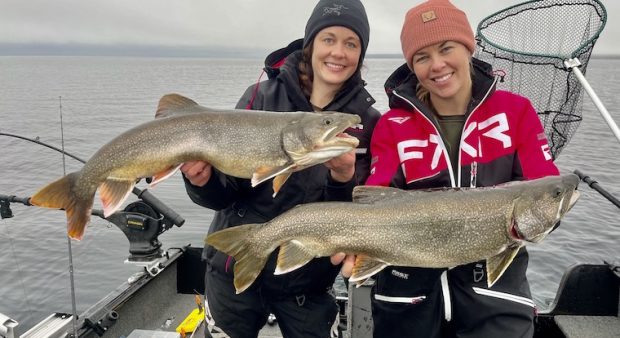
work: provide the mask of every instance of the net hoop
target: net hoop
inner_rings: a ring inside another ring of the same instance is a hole
[[[505,74],[497,88],[514,92],[530,99],[544,126],[552,157],[557,158],[562,149],[566,146],[582,120],[583,91],[578,79],[564,63],[568,60],[577,59],[581,65],[580,69],[584,74],[593,48],[607,22],[607,11],[599,0],[532,0],[508,7],[486,17],[478,24],[476,32],[477,47],[474,57],[491,64],[495,71]]]

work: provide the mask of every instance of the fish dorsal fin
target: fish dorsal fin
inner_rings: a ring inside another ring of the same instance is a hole
[[[100,185],[99,192],[100,198],[103,205],[104,217],[108,217],[120,208],[122,204],[127,198],[131,192],[136,182],[132,180],[121,179],[110,177]]]
[[[153,174],[153,179],[151,183],[149,185],[150,188],[152,188],[159,183],[175,174],[180,168],[183,164],[180,164],[175,167],[170,167],[154,175]]]
[[[366,280],[382,270],[389,265],[384,262],[370,257],[365,255],[357,255],[354,266],[352,270],[352,274],[349,280],[350,282],[354,282],[360,285]]]
[[[518,252],[521,246],[516,244],[514,247],[510,247],[503,251],[499,254],[495,256],[491,257],[486,260],[487,284],[489,288],[494,285],[496,281],[500,278],[511,263]]]
[[[284,274],[295,270],[303,266],[315,257],[314,253],[302,243],[296,240],[292,240],[285,243],[280,246],[280,250],[278,255],[276,268],[274,274],[277,275]]]
[[[202,108],[203,111],[205,108],[200,106],[193,100],[178,94],[167,94],[162,97],[159,102],[155,116],[155,118],[159,118],[166,117],[180,113],[187,113],[191,111],[195,110],[195,108]]]
[[[380,202],[386,200],[392,200],[395,198],[411,195],[411,191],[406,191],[396,188],[381,186],[356,186],[353,191],[353,202],[363,204],[372,204]]]

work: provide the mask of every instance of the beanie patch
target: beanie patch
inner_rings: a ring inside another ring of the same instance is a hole
[[[303,47],[307,47],[319,31],[327,27],[334,26],[342,26],[350,29],[358,35],[362,46],[362,60],[368,46],[369,40],[369,24],[365,9],[360,0],[319,0],[306,24]]]
[[[437,19],[437,17],[434,11],[432,10],[430,11],[428,11],[421,14],[422,20],[424,23]]]
[[[412,58],[415,53],[421,49],[434,44],[446,41],[454,41],[463,44],[473,55],[475,48],[475,39],[472,29],[465,13],[456,7],[448,0],[428,0],[412,8],[407,12],[401,33],[401,45],[405,59],[410,69],[413,69]]]
[[[345,5],[334,4],[333,7],[323,7],[323,16],[330,15],[335,15],[339,16],[341,15],[343,10],[350,9],[344,6]]]

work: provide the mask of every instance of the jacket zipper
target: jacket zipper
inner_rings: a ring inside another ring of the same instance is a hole
[[[458,182],[456,182],[455,174],[452,169],[452,165],[449,157],[442,137],[439,137],[439,142],[442,149],[442,153],[448,164],[448,170],[452,187],[461,187],[462,184],[461,179],[461,154],[463,138],[463,133],[470,118],[474,113],[486,100],[497,83],[498,77],[496,76],[493,82],[489,87],[481,100],[472,110],[465,121],[461,135],[461,139],[459,143],[459,153],[458,157],[459,161],[458,170]],[[413,109],[427,120],[431,124],[438,135],[441,136],[441,134],[433,122],[424,114],[408,99],[401,95],[396,90],[392,90],[392,94],[409,104]],[[475,184],[475,178],[471,177],[470,184]]]

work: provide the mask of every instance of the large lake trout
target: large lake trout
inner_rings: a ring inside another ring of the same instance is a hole
[[[153,185],[174,174],[182,163],[192,160],[202,160],[210,163],[221,172],[232,176],[251,179],[253,187],[273,177],[274,195],[292,172],[323,162],[352,150],[358,145],[358,139],[341,134],[345,129],[360,122],[359,115],[331,112],[271,112],[251,110],[213,110],[201,106],[192,100],[176,94],[163,96],[159,103],[155,120],[137,126],[125,132],[104,145],[88,160],[80,171],[72,173],[44,187],[30,198],[30,203],[39,206],[66,210],[69,237],[82,239],[85,226],[89,221],[96,191],[99,190],[105,218],[115,212],[127,198],[139,178],[154,177]]]
[[[578,177],[573,174],[554,176],[528,181],[512,182],[492,187],[410,191],[384,187],[359,186],[354,189],[353,202],[324,202],[299,205],[264,224],[249,224],[226,229],[208,235],[206,243],[235,258],[234,283],[238,294],[248,288],[260,273],[271,252],[280,247],[275,274],[282,274],[297,269],[316,257],[332,255],[339,252],[357,255],[350,282],[361,282],[390,265],[436,268],[447,268],[483,260],[487,261],[487,282],[490,287],[499,279],[524,243],[539,243],[553,228],[578,199]]]

